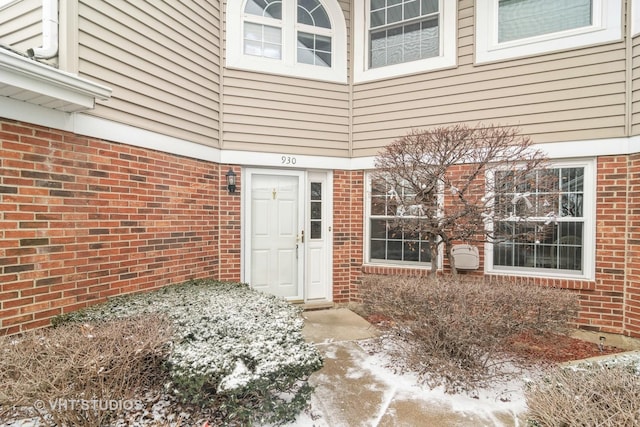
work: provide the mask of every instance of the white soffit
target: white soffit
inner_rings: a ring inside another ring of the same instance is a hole
[[[6,97],[44,107],[69,112],[75,112],[95,108],[95,99],[106,100],[111,97],[111,89],[79,77],[17,54],[6,49],[0,48],[0,96]]]

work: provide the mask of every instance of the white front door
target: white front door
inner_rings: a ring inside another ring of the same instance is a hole
[[[331,268],[330,251],[331,217],[327,173],[310,173],[292,170],[248,169],[244,172],[245,186],[244,199],[245,209],[244,232],[244,279],[252,288],[292,300],[299,301],[331,299]]]

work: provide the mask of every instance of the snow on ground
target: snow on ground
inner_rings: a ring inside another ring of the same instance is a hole
[[[442,387],[433,389],[419,385],[416,374],[395,372],[388,357],[368,347],[366,342],[320,344],[319,348],[325,357],[325,364],[330,370],[332,365],[344,367],[344,372],[326,372],[322,370],[313,374],[311,381],[316,387],[309,410],[299,415],[295,422],[285,425],[289,427],[329,427],[378,426],[384,417],[399,416],[392,407],[395,402],[404,402],[417,407],[429,406],[449,408],[452,412],[463,414],[466,418],[487,420],[488,425],[503,425],[494,414],[498,412],[516,414],[523,412],[526,408],[520,385],[515,382],[479,392],[477,396],[447,394]],[[175,413],[168,399],[161,398],[153,406],[153,410],[145,414],[146,422],[123,423],[118,425],[142,426],[167,425],[183,426],[187,425],[202,426],[202,420],[189,420]],[[37,419],[24,419],[0,425],[4,427],[36,427],[40,425]],[[375,403],[375,409],[366,411],[367,417],[360,417],[357,411],[349,411]],[[363,402],[368,395],[373,402]]]
[[[309,410],[299,415],[295,421],[285,427],[341,427],[389,425],[389,417],[402,417],[393,404],[400,402],[428,411],[432,408],[445,409],[467,423],[461,425],[488,426],[521,426],[525,424],[517,417],[527,411],[523,391],[524,380],[516,380],[496,385],[492,388],[478,391],[476,395],[460,394],[447,394],[442,387],[431,388],[419,384],[417,374],[408,372],[397,372],[386,354],[373,350],[371,342],[325,343],[318,346],[325,358],[325,368],[313,374],[311,381],[316,387]],[[176,412],[169,400],[159,399],[153,407],[153,414],[147,414],[147,422],[130,424],[125,422],[120,426],[168,426],[173,425],[183,427],[187,425],[203,426],[202,420],[186,420]],[[38,419],[24,419],[0,425],[4,427],[39,427]],[[360,418],[349,418],[357,415],[359,406],[367,409],[370,403],[363,400],[367,396],[372,397],[374,409],[366,412],[368,416]],[[618,355],[617,359],[627,362],[640,357],[637,353],[633,355]],[[455,424],[437,424],[444,427]],[[343,371],[335,370],[342,365]]]
[[[489,426],[519,426],[518,416],[527,411],[523,390],[524,380],[518,380],[497,384],[490,389],[480,390],[473,394],[447,394],[442,386],[433,388],[420,384],[417,374],[409,372],[397,372],[388,356],[369,347],[369,343],[360,341],[359,343],[331,343],[318,345],[325,357],[325,368],[311,376],[311,381],[316,387],[309,413],[301,414],[295,422],[286,426],[291,427],[336,427],[360,425],[367,426],[389,425],[390,419],[405,426],[413,411],[419,415],[431,411],[444,412],[441,420],[451,420],[452,424],[457,419]],[[335,382],[343,382],[339,387]]]

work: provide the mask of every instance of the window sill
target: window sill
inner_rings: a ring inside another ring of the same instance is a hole
[[[570,277],[558,275],[550,276],[551,275],[531,274],[521,274],[511,271],[503,271],[491,270],[493,271],[486,272],[485,275],[494,279],[501,278],[539,285],[556,287],[561,289],[576,290],[583,290],[592,291],[596,289],[596,282],[591,279],[583,277]]]
[[[336,66],[332,68],[311,66],[304,64],[299,64],[295,67],[290,67],[278,60],[273,60],[266,58],[251,57],[239,55],[237,57],[229,56],[226,63],[226,68],[242,71],[269,74],[285,77],[311,80],[318,81],[324,81],[330,83],[345,84],[348,82],[346,72],[339,71]]]
[[[450,56],[448,57],[439,57],[393,65],[364,70],[356,70],[354,76],[354,83],[357,84],[385,80],[413,75],[417,75],[432,72],[440,71],[457,68],[457,58]]]

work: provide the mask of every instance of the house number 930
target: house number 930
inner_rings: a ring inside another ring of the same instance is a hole
[[[296,157],[288,156],[281,156],[281,164],[286,165],[295,165],[297,160],[296,161]]]

